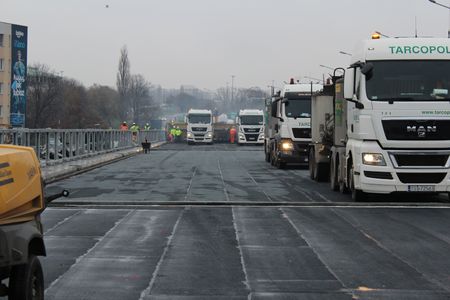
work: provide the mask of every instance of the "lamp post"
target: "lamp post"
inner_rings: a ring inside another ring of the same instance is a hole
[[[334,68],[332,68],[332,67],[321,64],[319,66],[323,68],[330,69],[328,70],[333,70],[334,72]]]
[[[428,1],[436,5],[449,9],[449,25],[448,34],[448,38],[450,38],[450,6],[445,5],[438,2],[434,0],[430,0]]]
[[[378,31],[375,31],[375,33],[376,33],[383,37],[390,38],[390,36],[384,34]]]
[[[344,51],[339,51],[339,53],[345,55],[351,56],[353,55],[349,53]]]
[[[234,100],[234,81],[235,75],[231,75],[231,100],[232,104]]]

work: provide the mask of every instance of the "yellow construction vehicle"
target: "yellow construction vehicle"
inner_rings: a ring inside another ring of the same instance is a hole
[[[0,145],[0,297],[7,296],[9,300],[44,300],[44,286],[43,273],[38,256],[45,256],[46,252],[43,237],[43,231],[40,216],[48,203],[53,200],[62,196],[69,196],[67,191],[44,198],[43,189],[44,185],[41,175],[40,165],[33,148],[5,145]]]

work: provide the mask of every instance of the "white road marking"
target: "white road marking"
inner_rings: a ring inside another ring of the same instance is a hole
[[[241,264],[245,279],[245,282],[243,282],[245,285],[248,291],[249,291],[248,300],[252,300],[252,294],[247,271],[245,264],[241,245],[240,241],[237,227],[236,223],[236,219],[234,211],[235,207],[232,207],[232,214],[233,224],[235,232],[237,244],[237,247],[239,251]]]
[[[153,273],[152,278],[150,282],[148,287],[144,290],[141,293],[139,300],[144,300],[148,294],[149,296],[156,280],[158,274],[162,264],[166,256],[173,239],[173,238],[181,220],[186,210],[187,209],[185,209],[181,211],[181,212],[177,219],[177,220],[172,230],[171,234],[168,238],[166,245]]]
[[[223,185],[223,189],[227,202],[229,202],[230,201],[229,196],[227,191],[226,186],[223,175],[221,167],[220,161],[218,158],[218,167],[220,175]]]
[[[45,291],[45,294],[47,294],[49,290],[59,282],[65,275],[69,273],[71,269],[73,269],[75,265],[76,265],[85,257],[97,247],[108,235],[112,232],[132,214],[136,210],[132,210],[119,220],[115,223],[115,225],[100,238],[97,241],[87,252],[77,258],[75,261],[66,272],[62,274],[51,283]]]
[[[196,175],[197,167],[194,167],[194,170],[191,177],[187,190],[185,198],[185,201],[189,200],[191,191],[192,183],[195,176]]]
[[[50,232],[57,228],[63,224],[70,220],[74,217],[82,213],[83,211],[84,210],[81,210],[77,211],[73,214],[65,218],[59,222],[54,225],[54,226],[48,229],[44,232],[44,236],[47,236],[49,232]],[[45,218],[44,216],[43,218]]]

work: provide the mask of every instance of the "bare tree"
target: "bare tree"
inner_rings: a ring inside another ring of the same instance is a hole
[[[94,85],[89,88],[87,92],[88,102],[89,111],[93,112],[95,116],[95,120],[96,127],[105,128],[118,128],[118,125],[122,120],[119,119],[119,95],[117,91],[109,87],[105,86],[98,85]]]
[[[139,112],[145,101],[149,99],[150,89],[150,84],[146,80],[141,74],[133,74],[130,78],[129,97],[130,101],[132,121],[139,123],[141,121]]]
[[[119,114],[122,120],[126,120],[128,116],[129,98],[129,94],[131,81],[130,68],[130,63],[129,61],[127,47],[123,46],[121,50],[116,81],[116,84],[120,99]]]
[[[58,105],[62,98],[62,77],[52,72],[48,66],[43,64],[34,64],[29,69],[27,80],[27,98],[28,98],[26,119],[27,127],[32,128],[42,128],[50,126],[50,121],[58,110]]]

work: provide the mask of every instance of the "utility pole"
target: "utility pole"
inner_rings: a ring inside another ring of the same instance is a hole
[[[234,81],[235,75],[231,75],[231,80],[232,78],[231,83],[231,101],[233,104],[234,100]]]

